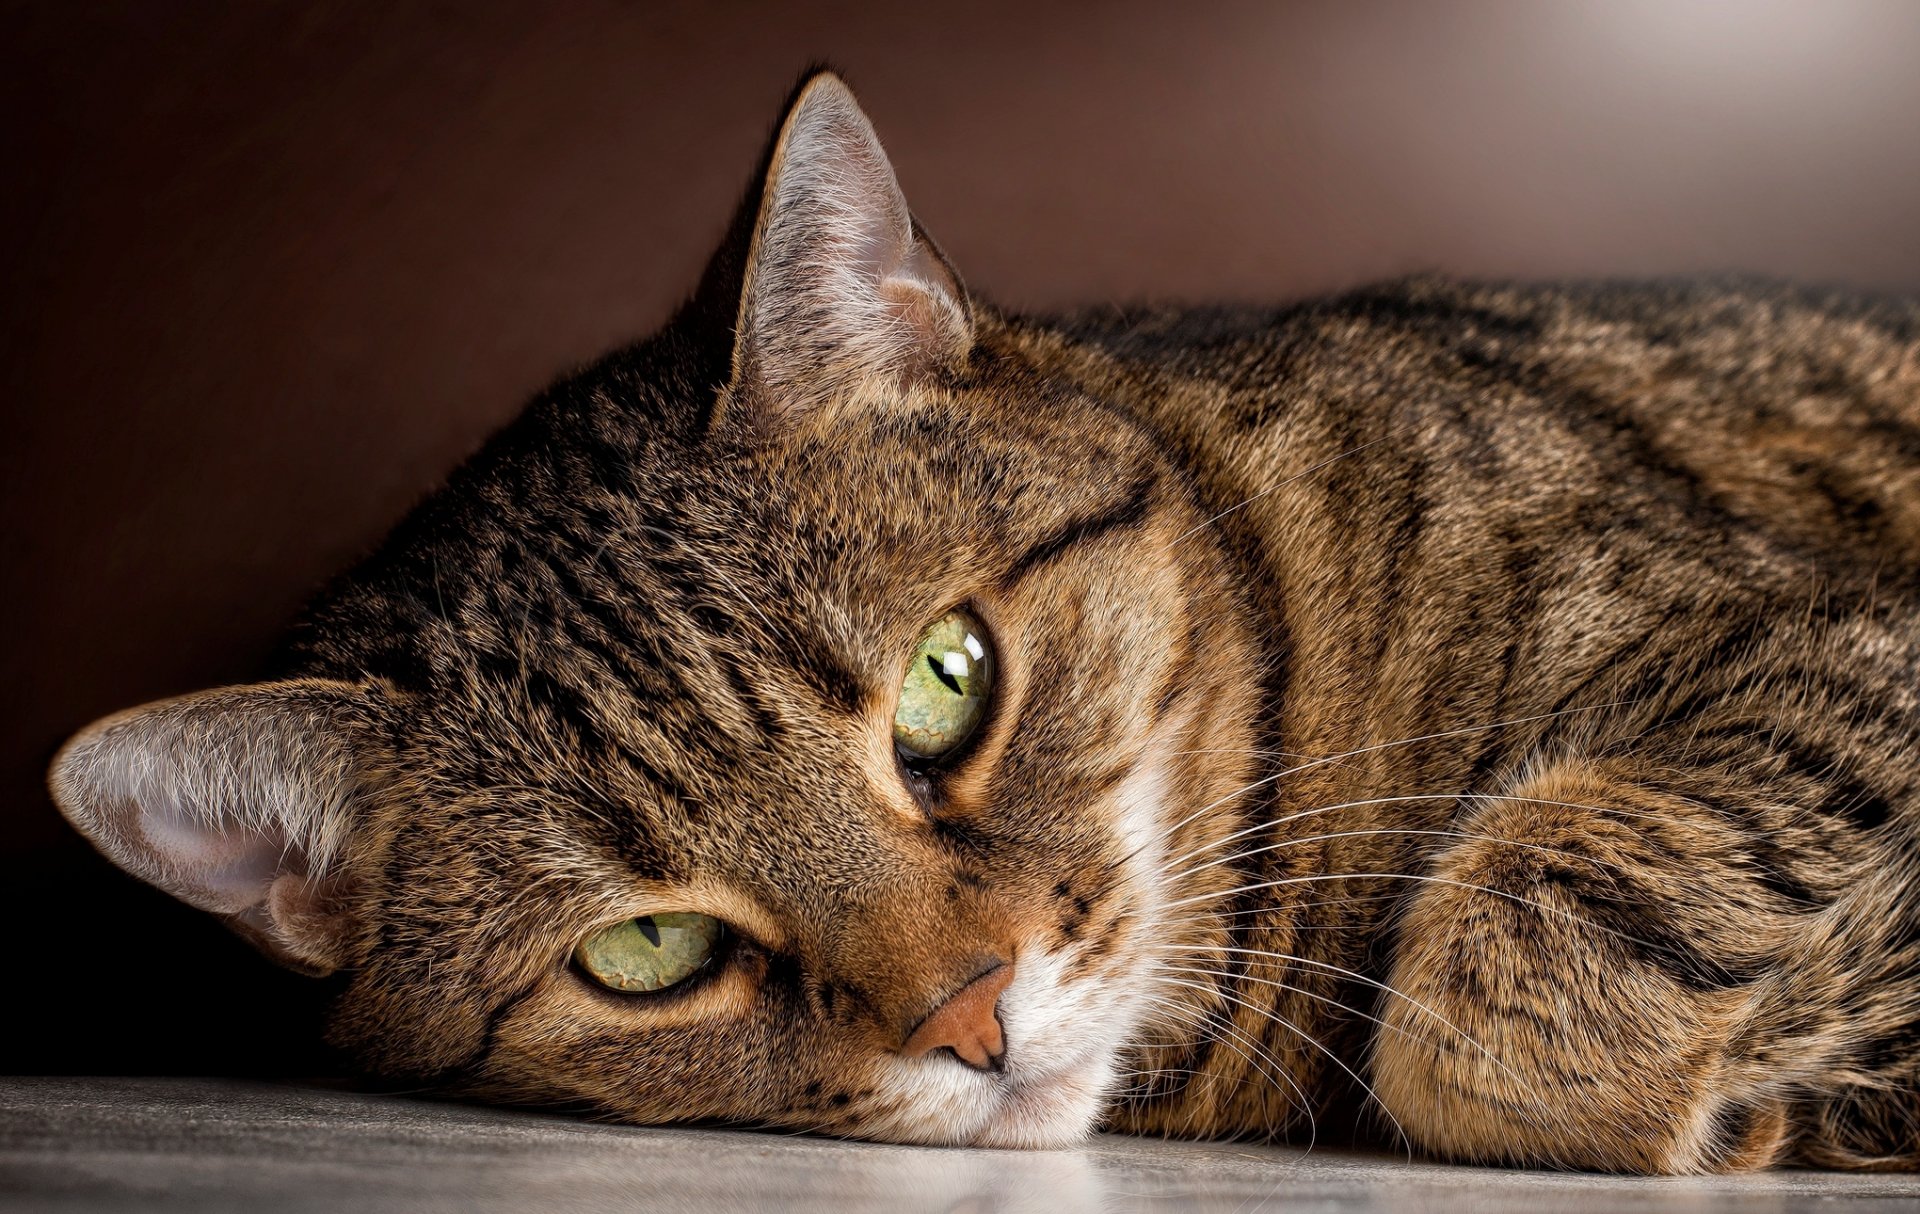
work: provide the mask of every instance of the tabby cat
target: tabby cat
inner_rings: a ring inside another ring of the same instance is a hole
[[[1282,310],[1098,311],[1040,320],[983,306],[912,217],[869,122],[839,78],[817,73],[799,88],[738,219],[691,300],[661,332],[548,390],[310,608],[274,681],[197,693],[105,718],[67,744],[50,777],[61,810],[112,859],[311,973],[345,972],[330,1037],[371,1074],[492,1100],[561,1106],[640,1123],[712,1120],[917,1143],[1057,1147],[1095,1128],[1178,1136],[1353,1137],[1459,1160],[1682,1174],[1797,1164],[1911,1169],[1920,1136],[1920,307],[1756,285],[1501,287],[1421,279]]]

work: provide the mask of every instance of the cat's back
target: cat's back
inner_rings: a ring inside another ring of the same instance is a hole
[[[1051,323],[1066,339],[1058,361],[1162,426],[1225,504],[1259,493],[1390,522],[1410,508],[1513,536],[1539,531],[1543,538],[1626,530],[1656,532],[1669,551],[1785,572],[1920,587],[1920,302],[1755,282],[1701,281],[1520,286],[1415,278],[1279,309],[1223,308],[1082,312]]]

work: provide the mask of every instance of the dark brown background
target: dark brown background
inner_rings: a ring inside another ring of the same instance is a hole
[[[552,375],[656,324],[692,282],[798,69],[818,57],[843,65],[875,118],[918,212],[980,293],[1017,307],[1151,297],[1278,300],[1417,269],[1514,276],[1658,274],[1731,268],[1900,290],[1920,282],[1920,5],[1865,2],[1289,5],[875,5],[662,7],[628,4],[169,3],[12,6],[0,31],[4,387],[0,765],[8,1021],[0,1069],[257,1069],[321,1064],[276,1043],[311,1039],[312,988],[255,963],[218,928],[114,877],[64,830],[41,792],[40,773],[62,735],[105,710],[248,675],[311,585],[372,541],[420,493]]]

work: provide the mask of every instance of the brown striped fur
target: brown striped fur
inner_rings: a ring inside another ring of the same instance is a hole
[[[556,385],[316,602],[275,682],[126,713],[80,735],[55,767],[55,796],[111,856],[236,924],[295,965],[349,973],[332,1035],[374,1074],[636,1121],[724,1120],[911,1141],[1052,1144],[1092,1127],[1201,1137],[1350,1134],[1467,1160],[1653,1172],[1920,1165],[1920,306],[1746,283],[1514,288],[1418,279],[1286,309],[1101,311],[1055,318],[1010,317],[969,298],[924,232],[880,205],[887,242],[814,246],[807,194],[888,173],[813,174],[811,136],[878,155],[842,86],[813,78],[697,298],[660,334]],[[951,772],[928,781],[900,767],[886,732],[902,660],[927,622],[963,602],[993,631],[1004,677],[980,741]],[[595,989],[566,964],[583,933],[624,916],[682,908],[727,919],[738,944],[690,990],[637,1000]],[[1013,960],[1003,1074],[897,1054],[917,1018],[993,960]],[[157,805],[215,840],[267,839],[279,857],[247,890],[142,841]],[[833,280],[849,255],[887,287]]]

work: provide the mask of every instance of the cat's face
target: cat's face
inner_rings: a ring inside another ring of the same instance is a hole
[[[1036,402],[930,389],[862,403],[731,461],[680,465],[685,501],[713,512],[706,522],[610,543],[583,587],[595,610],[548,602],[557,619],[492,643],[553,680],[542,696],[519,667],[452,656],[441,694],[417,707],[403,758],[415,789],[396,805],[376,896],[387,933],[422,942],[422,953],[376,948],[348,1002],[341,1036],[389,1053],[400,1030],[460,1057],[478,1088],[533,1099],[576,1098],[632,1119],[735,1118],[926,1142],[1052,1143],[1085,1130],[1112,1088],[1121,1050],[1161,1008],[1160,948],[1207,933],[1177,922],[1162,868],[1199,837],[1176,823],[1223,793],[1206,751],[1231,738],[1219,701],[1238,643],[1217,625],[1220,593],[1208,559],[1182,561],[1179,534],[1198,521],[1166,500],[1180,491],[1135,434],[1070,443],[1030,415]],[[997,1010],[1005,1048],[998,1070],[976,1070],[945,1049],[913,1058],[901,1049],[919,1021],[972,978],[1000,964],[1012,970]],[[642,983],[692,974],[653,995],[611,992],[574,953],[596,931],[662,912],[710,916],[726,925],[714,949],[698,931],[660,971],[659,944],[625,931]],[[927,762],[905,749],[897,724],[949,689],[925,671],[933,654],[990,685],[953,751]],[[603,624],[644,641],[596,648],[564,637]],[[630,653],[655,667],[662,695],[617,672]],[[613,527],[643,526],[644,511],[608,504]],[[506,630],[519,623],[510,601],[479,614]],[[476,1019],[488,1023],[485,1057],[468,1058]],[[576,715],[605,739],[579,739]],[[1054,416],[1088,406],[1049,400]]]
[[[1219,833],[1242,774],[1260,662],[1236,624],[1225,573],[1183,484],[1146,436],[1087,399],[1022,374],[994,320],[973,314],[941,258],[913,229],[863,115],[830,76],[804,89],[773,153],[742,286],[729,383],[718,392],[617,359],[550,396],[511,445],[482,463],[317,608],[303,642],[308,678],[189,697],[101,722],[64,751],[53,780],[64,810],[112,856],[311,970],[350,969],[334,1037],[374,1069],[510,1099],[578,1105],[638,1122],[720,1119],[911,1141],[1042,1146],[1084,1133],[1116,1090],[1130,1046],[1180,1027],[1185,1003],[1162,961],[1218,942],[1204,903],[1231,878],[1189,855]]]

